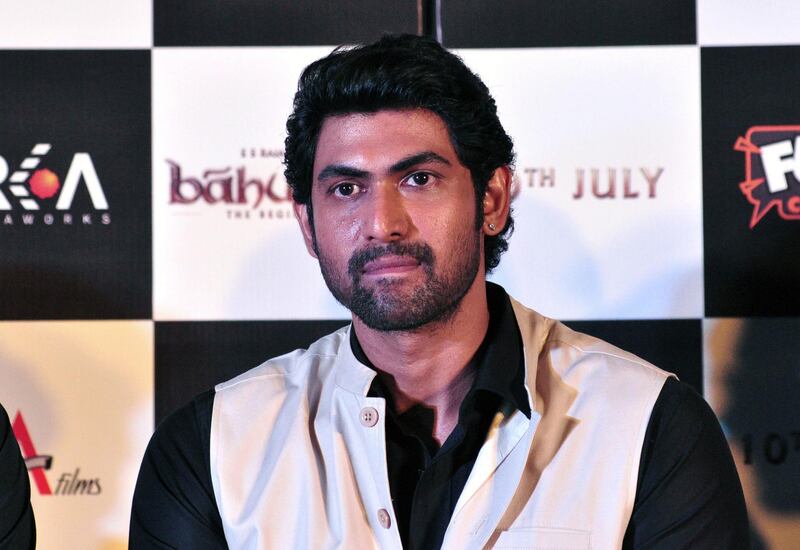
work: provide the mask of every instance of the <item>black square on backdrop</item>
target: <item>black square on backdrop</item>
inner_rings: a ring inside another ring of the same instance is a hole
[[[152,309],[151,254],[151,220],[150,51],[53,51],[0,51],[0,200],[0,289],[0,319],[103,319],[150,318]]]
[[[703,394],[702,320],[696,319],[681,319],[679,320],[636,320],[614,321],[569,321],[565,322],[570,328],[602,339],[624,350],[634,354],[660,368],[675,374],[683,381],[692,386],[698,393]]]
[[[738,47],[734,48],[703,48],[701,52],[704,238],[705,273],[705,311],[707,317],[790,316],[800,312],[800,220],[781,217],[777,204],[754,218],[755,208],[739,185],[746,180],[747,149],[786,139],[793,145],[792,137],[800,134],[800,101],[796,98],[800,85],[800,47]],[[792,208],[787,196],[794,195],[798,208],[800,203],[799,183],[790,171],[783,174],[790,189],[781,195],[784,207]],[[750,153],[752,178],[762,175],[760,153],[755,149]],[[798,129],[781,132],[762,132],[759,128],[792,128]],[[748,130],[754,130],[750,133],[751,145],[747,145]],[[792,155],[784,155],[786,163]],[[758,192],[766,192],[766,184]]]
[[[161,422],[165,417],[197,395],[264,362],[269,359],[300,348],[306,348],[313,342],[347,324],[348,320],[332,321],[249,321],[155,322],[155,423]]]
[[[490,2],[483,0],[442,0],[441,9],[443,44],[451,48],[607,46],[679,44],[696,44],[695,0],[624,0],[602,1],[590,0],[552,1],[509,0]]]
[[[159,46],[198,46],[333,45],[374,41],[386,32],[403,33],[415,33],[417,28],[417,0],[339,0],[335,1],[303,0],[273,0],[269,2],[258,2],[238,0],[154,0],[154,45]]]

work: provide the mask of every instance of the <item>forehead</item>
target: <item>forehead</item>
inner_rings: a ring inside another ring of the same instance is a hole
[[[369,164],[377,168],[384,164],[388,166],[403,157],[425,151],[432,151],[456,164],[460,164],[452,144],[447,126],[441,118],[433,112],[422,109],[409,109],[407,110],[384,110],[373,113],[354,113],[327,117],[323,122],[318,139],[314,162],[314,172],[315,176],[324,166],[332,163],[347,164],[364,168]]]

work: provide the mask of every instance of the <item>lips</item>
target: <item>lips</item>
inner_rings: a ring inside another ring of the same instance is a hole
[[[398,256],[391,255],[384,256],[366,263],[362,272],[365,275],[388,275],[405,273],[417,268],[420,264],[418,260],[412,257],[406,256]]]
[[[354,253],[348,263],[348,272],[355,282],[362,276],[378,276],[407,273],[419,267],[423,267],[427,270],[431,270],[434,263],[433,251],[425,242],[399,242],[365,248]]]

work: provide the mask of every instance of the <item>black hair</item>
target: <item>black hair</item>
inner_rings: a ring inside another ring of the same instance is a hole
[[[370,113],[388,109],[426,109],[438,115],[445,123],[459,161],[470,170],[477,206],[476,229],[483,224],[483,199],[489,179],[497,168],[514,164],[513,143],[498,120],[496,105],[484,83],[460,59],[433,40],[413,35],[388,35],[371,44],[352,47],[340,47],[327,56],[312,63],[302,73],[294,99],[293,112],[288,119],[285,146],[285,175],[295,202],[307,205],[312,225],[311,192],[313,166],[319,133],[326,117],[354,113]],[[486,271],[490,271],[499,264],[500,255],[508,249],[507,238],[513,228],[513,219],[510,214],[506,224],[497,235],[484,237]]]

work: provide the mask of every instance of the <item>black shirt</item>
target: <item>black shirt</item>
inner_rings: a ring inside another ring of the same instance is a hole
[[[703,399],[687,385],[671,378],[664,385],[651,413],[642,451],[634,509],[625,536],[623,548],[655,548],[730,549],[749,548],[748,523],[740,484],[728,447],[715,416]],[[475,358],[477,370],[474,384],[461,407],[458,425],[439,450],[430,435],[432,422],[424,409],[412,410],[397,416],[388,393],[377,380],[370,389],[371,393],[388,399],[386,433],[390,489],[402,539],[408,548],[438,548],[449,520],[488,429],[490,419],[504,400],[530,416],[522,369],[522,344],[509,299],[502,289],[490,289],[490,328]],[[145,453],[135,491],[131,521],[130,548],[143,548],[227,548],[211,482],[209,458],[210,428],[214,394],[210,390],[166,419],[157,429]],[[355,354],[369,364],[355,339],[350,342]]]
[[[410,549],[435,548],[441,546],[447,526],[487,434],[490,423],[504,401],[508,401],[530,418],[530,408],[524,384],[524,365],[522,341],[510,301],[500,287],[491,284],[487,286],[490,321],[486,336],[471,362],[476,371],[474,382],[460,407],[458,423],[440,449],[433,437],[433,411],[418,405],[398,415],[393,400],[379,376],[375,377],[368,395],[387,399],[386,448],[390,490],[403,546]],[[374,370],[373,366],[361,348],[355,330],[351,330],[350,344],[357,359]]]
[[[30,501],[30,483],[27,471],[5,409],[0,404],[0,549],[11,549],[18,550],[35,548],[36,537],[34,516]]]

